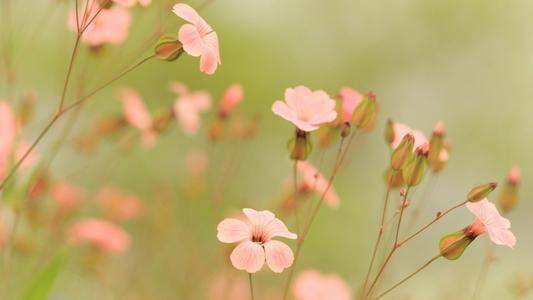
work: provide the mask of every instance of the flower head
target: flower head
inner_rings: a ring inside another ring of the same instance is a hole
[[[470,202],[466,203],[467,208],[474,214],[476,218],[470,226],[470,231],[476,236],[487,233],[492,242],[498,245],[504,245],[513,248],[516,243],[516,238],[513,233],[509,230],[511,226],[510,221],[500,215],[495,205],[486,199],[475,202]]]
[[[108,221],[97,219],[85,219],[73,224],[69,229],[68,233],[70,240],[73,244],[89,243],[100,250],[106,253],[122,253],[128,249],[130,244],[130,235],[120,227]]]
[[[342,102],[342,122],[350,122],[352,118],[352,114],[357,106],[361,101],[363,99],[363,95],[359,93],[359,92],[355,90],[350,88],[345,87],[340,90],[339,94],[341,98]]]
[[[317,168],[307,161],[299,161],[297,165],[297,169],[303,176],[301,184],[306,188],[315,192],[321,198],[325,191],[324,202],[333,208],[337,208],[340,202],[339,197],[333,186],[329,186],[328,190],[328,181],[320,172]]]
[[[225,92],[221,101],[219,110],[222,115],[225,116],[229,115],[234,108],[243,100],[244,96],[243,87],[239,84],[231,84]]]
[[[337,113],[335,110],[335,101],[332,99],[322,90],[312,91],[308,88],[304,86],[296,86],[298,87],[285,89],[285,102],[279,100],[275,101],[272,107],[272,111],[277,115],[291,122],[301,130],[306,132],[313,131],[319,128],[319,125],[331,122],[337,117]]]
[[[244,221],[232,218],[228,218],[219,223],[217,227],[218,232],[217,236],[218,240],[224,243],[238,243],[238,245],[231,254],[230,258],[234,267],[240,270],[244,270],[250,273],[254,273],[260,270],[264,266],[265,260],[271,270],[277,273],[281,272],[286,268],[293,264],[294,257],[292,251],[287,245],[272,238],[277,237],[283,237],[291,239],[296,239],[297,235],[290,232],[282,221],[276,218],[272,212],[268,211],[257,211],[246,207],[243,211],[248,220]]]
[[[194,57],[200,56],[200,71],[210,75],[214,74],[217,68],[220,63],[219,42],[217,34],[213,30],[211,26],[191,7],[186,4],[180,3],[173,6],[173,11],[175,14],[189,23],[182,26],[179,30],[178,35],[178,39],[181,43],[185,52]]]
[[[409,134],[409,133],[413,135],[414,139],[415,139],[413,149],[416,149],[424,144],[428,143],[428,140],[422,132],[418,130],[414,130],[410,128],[410,127],[406,125],[401,123],[393,122],[392,126],[393,130],[393,139],[390,146],[394,149],[399,145],[405,135]]]
[[[350,288],[342,278],[335,274],[323,274],[315,270],[306,270],[299,273],[295,280],[293,288],[293,292],[296,300],[327,300],[331,299],[340,300],[346,300],[350,299]]]
[[[141,133],[142,141],[145,146],[152,146],[155,144],[157,135],[153,127],[152,119],[143,102],[138,92],[130,88],[122,88],[119,92],[119,97],[123,105],[124,117],[130,125],[138,129]]]
[[[211,105],[211,97],[209,93],[205,91],[189,91],[186,86],[181,83],[174,82],[170,84],[170,89],[179,95],[175,102],[173,109],[180,126],[187,135],[194,135],[198,130],[200,126],[200,114],[210,109]]]

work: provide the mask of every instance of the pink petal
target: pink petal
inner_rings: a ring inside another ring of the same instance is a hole
[[[190,6],[186,4],[180,3],[174,5],[173,10],[175,14],[188,22],[193,23],[191,24],[196,24],[201,20],[203,20],[196,11]]]
[[[290,239],[296,239],[297,235],[289,231],[285,224],[280,220],[276,218],[275,218],[267,224],[264,230],[268,240],[274,237],[284,237]]]
[[[218,240],[224,243],[232,243],[241,241],[250,237],[250,230],[247,224],[240,220],[236,219],[229,218],[220,222],[217,227],[218,232],[217,236]]]
[[[267,224],[273,220],[274,218],[275,220],[275,215],[271,212],[266,210],[262,211],[257,211],[253,209],[248,208],[244,208],[243,211],[244,213],[252,224],[257,225]]]
[[[263,245],[265,250],[266,257],[266,261],[268,265],[273,272],[280,273],[286,268],[292,265],[294,258],[292,251],[287,245],[283,243],[278,241],[273,240],[268,242]]]
[[[503,245],[512,248],[516,245],[517,240],[513,233],[510,230],[501,228],[497,228],[493,229],[489,228],[487,232],[491,241],[498,245]]]
[[[260,270],[264,264],[265,260],[265,252],[263,248],[259,244],[249,241],[245,241],[238,245],[233,251],[230,256],[231,261],[233,266],[239,270],[244,270],[250,273],[254,273]]]
[[[188,54],[192,56],[197,57],[203,54],[206,49],[204,42],[198,31],[196,27],[190,24],[185,24],[179,29],[178,36],[178,40],[182,43],[184,51]]]
[[[295,119],[294,113],[286,103],[278,100],[277,99],[272,106],[272,111],[277,115],[291,122]]]

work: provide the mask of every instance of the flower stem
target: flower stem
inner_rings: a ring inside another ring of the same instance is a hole
[[[294,190],[294,212],[293,210],[294,215],[296,228],[296,231],[299,235],[300,229],[300,224],[298,214],[298,187],[297,174],[298,160],[294,160],[293,174]]]
[[[248,273],[249,277],[249,282],[250,292],[251,300],[254,300],[253,282],[252,279],[252,273]]]

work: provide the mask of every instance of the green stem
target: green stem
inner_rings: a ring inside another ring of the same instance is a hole
[[[248,273],[249,277],[249,282],[250,292],[251,300],[254,300],[254,292],[253,288],[252,273]]]

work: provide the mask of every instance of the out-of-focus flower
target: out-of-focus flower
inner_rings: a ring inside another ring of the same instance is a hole
[[[469,232],[476,237],[482,234],[487,233],[492,242],[498,245],[503,245],[512,248],[516,245],[516,238],[513,233],[509,230],[511,226],[510,221],[500,215],[495,205],[486,199],[478,201],[465,203],[467,207],[476,217],[472,224],[468,228]]]
[[[342,87],[339,93],[342,101],[342,122],[350,122],[352,118],[352,114],[357,106],[361,101],[364,96],[357,91],[353,89],[346,87]]]
[[[141,133],[142,141],[145,146],[152,146],[156,143],[157,134],[154,129],[152,119],[143,102],[138,92],[130,88],[123,88],[119,90],[119,97],[123,105],[124,116],[127,122],[132,126],[138,129]]]
[[[15,146],[15,142],[17,127],[16,119],[12,109],[10,105],[5,100],[0,100],[0,178],[4,178],[6,174],[9,163],[10,157],[12,153]]]
[[[332,122],[337,116],[335,109],[335,101],[332,99],[322,90],[312,91],[308,88],[304,86],[296,86],[298,87],[285,89],[285,101],[276,100],[272,107],[272,111],[277,115],[291,122],[302,131],[310,132],[319,128],[321,124]]]
[[[414,139],[414,145],[413,149],[416,149],[424,144],[428,143],[428,141],[424,134],[420,131],[411,129],[410,127],[406,125],[401,123],[393,122],[392,126],[393,130],[393,139],[390,146],[394,149],[399,145],[405,135],[409,133],[413,135]]]
[[[229,274],[218,274],[211,283],[208,290],[207,295],[207,299],[212,300],[247,300],[250,298],[250,294],[248,284],[244,278],[235,276],[229,276]]]
[[[97,3],[94,3],[89,6],[93,8],[87,12],[86,22],[92,21],[82,35],[81,40],[91,46],[100,46],[106,44],[122,44],[127,39],[129,32],[129,28],[132,21],[131,13],[127,8],[121,7],[114,7],[107,9],[101,9]],[[70,13],[68,20],[68,27],[72,32],[77,32],[78,21],[82,26],[84,8],[78,12],[78,17],[76,17],[76,12],[74,11]],[[95,17],[94,17],[97,13],[99,14]]]
[[[85,196],[85,191],[81,188],[64,181],[55,184],[52,188],[51,193],[52,197],[62,213],[66,214],[72,211],[78,207]]]
[[[322,274],[315,270],[306,270],[299,273],[295,280],[293,288],[293,292],[296,300],[328,300],[332,299],[339,300],[346,300],[350,299],[350,288],[342,278],[335,274]]]
[[[222,117],[228,116],[238,104],[242,101],[244,97],[244,92],[241,84],[231,84],[225,92],[222,99],[221,104],[220,102],[219,112]]]
[[[173,13],[191,24],[182,25],[178,33],[178,40],[182,43],[184,51],[188,54],[194,57],[200,56],[200,71],[210,75],[214,74],[219,64],[221,64],[220,59],[219,41],[216,33],[213,29],[193,8],[186,4],[180,3],[173,6]]]
[[[520,168],[514,165],[508,173],[506,182],[499,196],[499,204],[501,209],[504,214],[509,213],[516,205],[518,201],[518,188],[520,180]]]
[[[121,222],[137,218],[142,212],[142,205],[138,198],[134,195],[110,186],[103,186],[98,192],[96,197],[100,208],[107,217],[113,220]]]
[[[222,243],[239,243],[230,256],[231,261],[234,267],[240,270],[244,270],[249,273],[254,273],[260,270],[264,266],[265,260],[271,270],[277,273],[281,273],[284,269],[292,265],[294,257],[291,249],[285,244],[271,238],[278,237],[283,237],[291,239],[296,239],[297,235],[290,232],[282,221],[276,218],[272,212],[268,211],[258,211],[246,208],[242,210],[249,220],[243,221],[238,219],[228,218],[219,223],[217,227],[218,232],[217,237]]]
[[[301,184],[306,188],[315,192],[319,196],[317,197],[322,197],[328,186],[328,180],[321,174],[317,168],[313,166],[310,162],[306,161],[299,161],[297,165],[297,169],[302,175],[302,180]],[[337,208],[340,202],[339,197],[333,186],[330,186],[326,193],[325,193],[323,201],[329,206],[333,208]]]
[[[209,93],[205,91],[189,91],[183,83],[172,82],[170,86],[171,91],[177,93],[178,97],[175,102],[173,109],[180,126],[186,135],[194,135],[198,130],[200,126],[200,113],[206,112],[211,106],[211,97]]]
[[[123,253],[129,248],[130,242],[130,237],[128,233],[123,230],[120,226],[105,220],[97,219],[84,219],[73,224],[69,229],[68,233],[70,241],[74,244],[79,244],[88,243],[100,250],[106,253],[112,254],[115,253]]]
[[[144,7],[150,5],[152,0],[113,0],[113,2],[126,7],[131,7],[137,4],[138,4]]]

